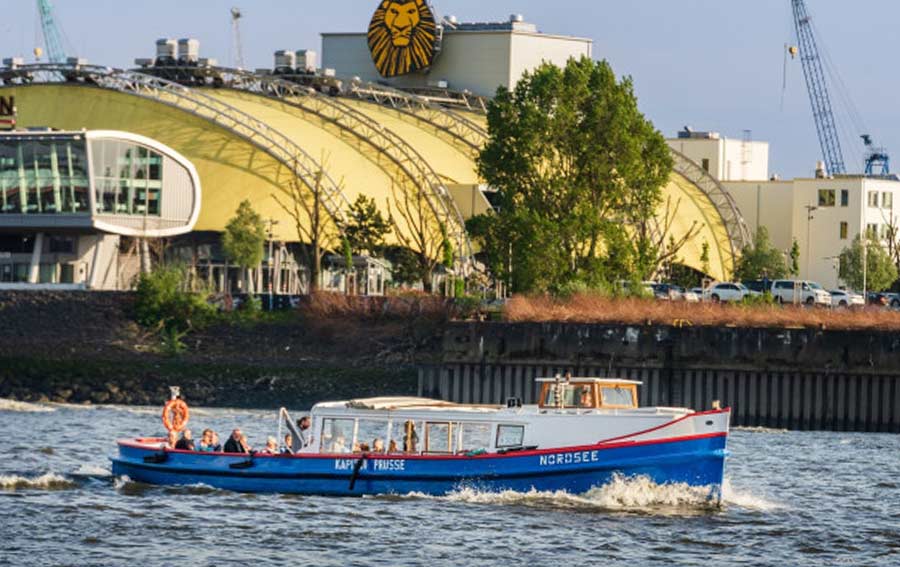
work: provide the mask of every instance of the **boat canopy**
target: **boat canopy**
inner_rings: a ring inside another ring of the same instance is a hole
[[[317,404],[314,409],[345,409],[380,410],[384,411],[407,410],[447,409],[463,411],[478,411],[482,412],[495,411],[503,407],[498,405],[484,405],[464,404],[419,397],[376,397],[372,398],[356,399],[347,401],[325,402]]]

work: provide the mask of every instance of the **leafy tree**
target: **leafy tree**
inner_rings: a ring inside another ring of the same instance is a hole
[[[135,311],[136,320],[142,325],[164,331],[164,336],[179,337],[193,329],[202,327],[207,324],[214,314],[214,308],[208,303],[206,294],[185,291],[187,275],[184,266],[158,266],[153,272],[141,274],[136,288]]]
[[[401,246],[390,246],[385,249],[385,256],[392,265],[392,271],[391,275],[393,283],[398,285],[407,284],[413,284],[420,280],[419,265],[417,254],[408,248]]]
[[[789,272],[790,276],[795,277],[799,275],[800,270],[799,266],[800,256],[800,247],[798,241],[795,239],[793,239],[792,246],[790,252],[790,263]]]
[[[229,260],[244,269],[245,291],[249,291],[249,269],[258,266],[263,260],[266,237],[265,224],[261,216],[254,211],[249,200],[244,200],[240,204],[234,217],[227,223],[222,238],[222,245],[224,253]]]
[[[898,270],[887,251],[876,238],[867,237],[866,249],[864,252],[862,238],[858,234],[851,245],[843,250],[839,257],[839,277],[852,289],[863,290],[863,260],[865,256],[866,274],[866,286],[867,290],[881,291],[891,286],[898,278]]]
[[[735,280],[754,280],[766,278],[777,279],[787,277],[788,271],[783,254],[780,250],[772,246],[766,227],[760,225],[755,236],[753,245],[744,247],[736,264],[735,275]]]
[[[385,237],[389,235],[392,229],[390,222],[383,217],[374,200],[360,194],[350,208],[347,216],[347,220],[342,227],[345,236],[354,254],[368,254],[372,256],[380,256],[383,252]]]
[[[654,215],[661,202],[661,188],[671,172],[672,159],[664,138],[638,110],[631,78],[617,79],[609,64],[585,58],[570,59],[564,70],[548,63],[523,76],[513,91],[500,88],[488,108],[489,140],[478,158],[478,172],[497,192],[498,212],[474,217],[466,226],[480,242],[489,267],[518,291],[558,290],[577,280],[590,284],[640,277],[654,270],[660,253]]]

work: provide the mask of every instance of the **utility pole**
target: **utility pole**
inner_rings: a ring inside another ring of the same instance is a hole
[[[804,279],[810,279],[809,272],[810,244],[811,236],[811,221],[814,218],[813,211],[817,210],[818,206],[808,205],[806,207],[807,213],[807,230],[806,249],[805,268]]]

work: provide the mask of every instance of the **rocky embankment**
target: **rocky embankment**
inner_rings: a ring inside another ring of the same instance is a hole
[[[133,295],[124,293],[74,292],[1,292],[0,297],[0,397],[26,401],[48,401],[74,403],[159,404],[168,397],[168,385],[180,385],[186,399],[197,405],[248,407],[307,406],[322,399],[392,394],[407,395],[416,393],[417,365],[440,351],[442,324],[426,317],[366,319],[355,320],[343,314],[332,317],[311,317],[299,311],[253,322],[225,319],[184,339],[186,350],[178,355],[166,355],[160,347],[160,337],[132,322]]]

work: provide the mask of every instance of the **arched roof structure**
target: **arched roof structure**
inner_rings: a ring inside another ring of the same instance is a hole
[[[486,137],[484,116],[463,110],[445,108],[425,97],[372,84],[349,81],[338,98],[275,77],[225,69],[209,69],[216,79],[187,85],[144,73],[81,65],[31,65],[0,69],[0,96],[16,96],[19,127],[48,127],[60,129],[111,129],[129,131],[161,141],[191,160],[203,181],[203,205],[195,230],[222,231],[241,201],[248,198],[263,217],[276,220],[275,233],[279,239],[297,240],[293,221],[273,198],[298,180],[310,188],[321,171],[327,211],[340,221],[350,203],[361,193],[370,197],[385,211],[396,190],[416,193],[446,228],[461,256],[470,257],[472,252],[462,216],[446,185],[478,185],[475,158]],[[709,244],[709,275],[723,280],[732,274],[736,254],[750,237],[736,208],[717,184],[682,156],[676,155],[676,169],[664,190],[664,203],[677,205],[677,214],[668,227],[675,238],[692,229],[699,232],[679,253],[679,261],[700,271],[703,241]]]

